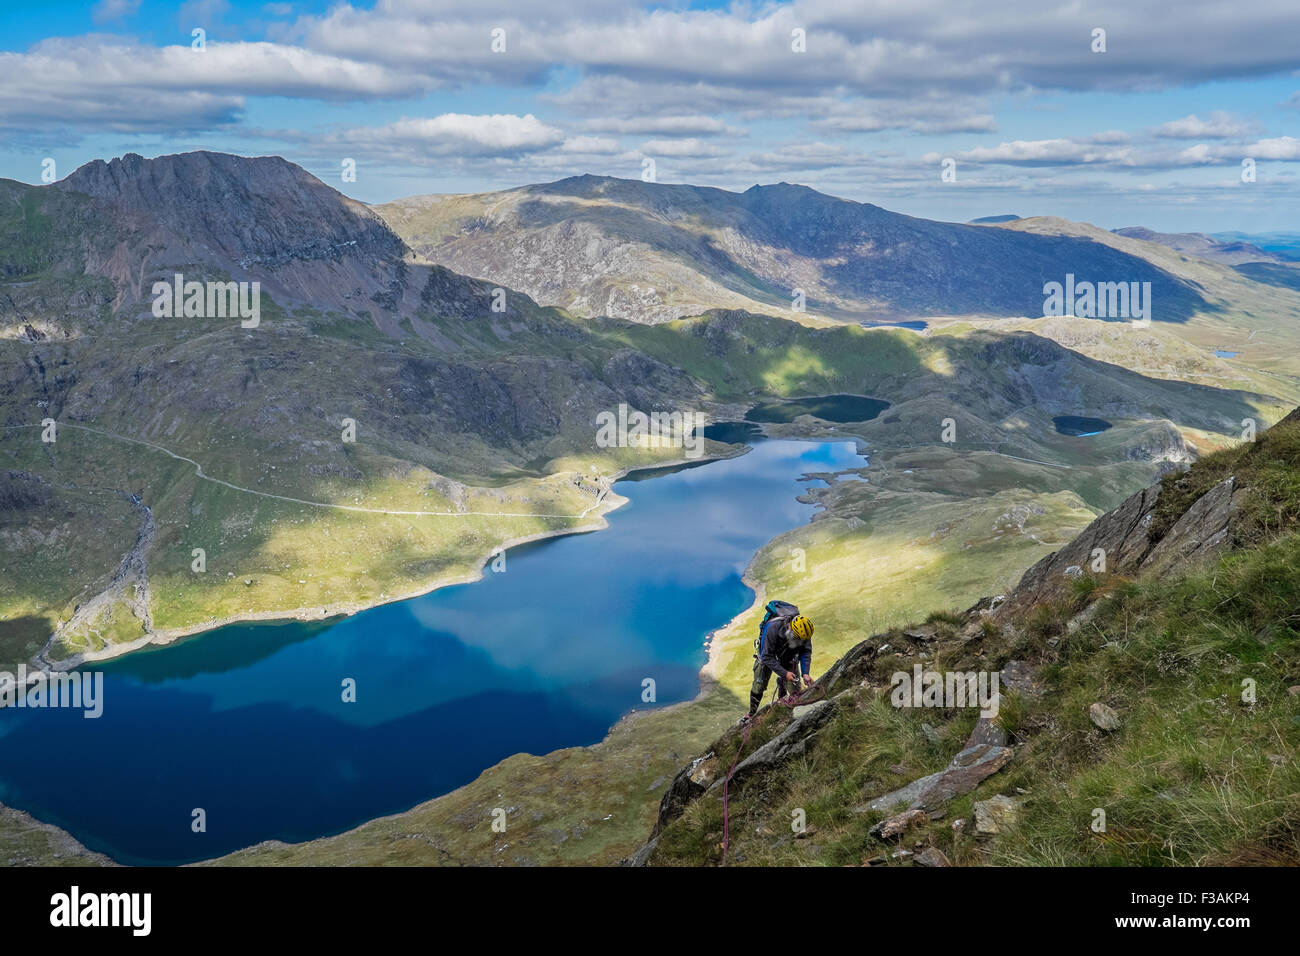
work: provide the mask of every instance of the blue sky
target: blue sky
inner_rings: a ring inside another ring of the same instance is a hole
[[[379,0],[369,3],[111,0],[4,3],[0,31],[0,176],[37,183],[48,158],[60,178],[91,159],[203,149],[285,156],[359,200],[382,201],[418,193],[487,191],[587,172],[636,178],[652,158],[656,180],[738,188],[786,180],[918,216],[955,220],[1002,213],[1065,216],[1109,228],[1136,224],[1169,231],[1295,231],[1300,153],[1300,3],[1262,0],[1245,7],[1217,2],[1104,2],[798,0],[788,3],[665,3],[640,5],[612,0],[570,0],[562,4],[491,0]],[[1254,182],[1242,182],[1242,160],[1254,161]],[[342,180],[346,159],[356,161],[356,182]],[[944,160],[951,160],[956,179],[941,179]],[[202,51],[191,40],[194,28],[205,30]]]

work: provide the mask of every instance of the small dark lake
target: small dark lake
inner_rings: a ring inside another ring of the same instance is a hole
[[[1053,419],[1055,428],[1058,433],[1075,437],[1086,437],[1098,434],[1112,427],[1111,423],[1102,419],[1076,416],[1058,416]]]
[[[726,443],[741,444],[749,443],[762,438],[762,431],[758,425],[748,422],[721,421],[712,423],[706,426],[701,430],[701,434],[704,438]]]
[[[846,423],[871,421],[891,406],[889,402],[873,398],[855,395],[837,394],[832,395],[802,398],[756,405],[745,414],[744,419],[749,422],[778,423],[791,423],[800,415],[811,415],[826,421]]]
[[[908,320],[906,321],[873,323],[869,322],[861,323],[866,328],[886,327],[903,328],[918,332],[925,331],[928,327],[928,322],[924,320]]]

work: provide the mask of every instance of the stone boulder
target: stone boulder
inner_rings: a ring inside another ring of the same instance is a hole
[[[1014,748],[980,744],[965,749],[958,753],[944,770],[918,779],[904,787],[874,799],[867,804],[867,809],[880,812],[890,811],[901,804],[910,810],[934,811],[942,809],[949,801],[973,790],[984,780],[1002,768],[1011,760],[1014,753]]]
[[[978,834],[997,834],[1014,827],[1018,821],[1021,801],[1002,795],[997,795],[987,800],[974,802],[975,829]]]

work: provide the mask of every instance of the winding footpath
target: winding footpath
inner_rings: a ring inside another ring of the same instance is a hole
[[[459,511],[433,511],[381,509],[314,501],[266,492],[237,485],[206,474],[198,462],[149,441],[116,434],[89,426],[67,423],[58,423],[57,428],[69,428],[89,432],[104,437],[147,447],[192,465],[197,478],[244,493],[307,506],[363,513],[402,516],[468,517],[510,517],[568,519],[581,520],[599,507],[610,490],[608,478],[602,475],[598,478],[601,488],[594,503],[578,514],[530,513]],[[41,425],[9,425],[4,429],[41,428]]]

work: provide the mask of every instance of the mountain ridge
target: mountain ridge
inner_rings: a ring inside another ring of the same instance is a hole
[[[920,219],[792,184],[756,185],[743,192],[597,176],[582,176],[492,193],[459,196],[413,197],[374,207],[407,243],[427,258],[469,274],[493,274],[542,303],[563,307],[583,316],[606,315],[642,322],[659,322],[719,306],[791,314],[796,289],[803,289],[807,312],[842,321],[880,321],[952,315],[1017,316],[1042,314],[1044,282],[1062,281],[1067,270],[1102,281],[1151,281],[1160,321],[1183,322],[1204,303],[1196,289],[1137,256],[1070,236],[1032,236],[974,225]]]

